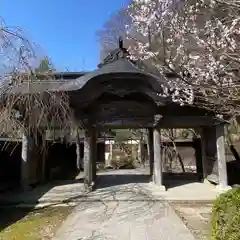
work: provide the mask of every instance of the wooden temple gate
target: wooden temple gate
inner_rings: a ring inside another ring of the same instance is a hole
[[[224,145],[224,129],[225,121],[216,117],[213,113],[200,108],[185,104],[184,107],[172,100],[172,98],[164,95],[164,88],[169,88],[165,78],[153,75],[146,72],[137,67],[137,63],[129,60],[126,50],[120,45],[119,49],[112,52],[103,62],[96,71],[91,72],[62,84],[57,91],[66,91],[69,96],[72,109],[74,109],[76,122],[79,122],[79,126],[85,125],[84,152],[84,181],[86,188],[90,190],[94,188],[97,182],[96,171],[97,145],[97,132],[104,129],[119,128],[147,128],[148,130],[150,161],[150,173],[155,184],[164,189],[161,153],[160,130],[166,128],[191,128],[196,129],[201,132],[202,147],[202,162],[204,179],[215,176],[214,182],[216,182],[221,189],[228,189],[227,174]]]

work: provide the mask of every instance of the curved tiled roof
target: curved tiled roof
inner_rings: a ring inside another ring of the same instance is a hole
[[[114,121],[119,122],[119,119],[124,118],[128,119],[135,118],[143,122],[153,121],[154,115],[164,114],[170,116],[172,115],[179,116],[183,115],[184,109],[189,112],[190,117],[194,115],[193,108],[182,107],[165,94],[165,90],[170,88],[165,76],[152,74],[141,69],[133,62],[128,58],[126,50],[120,48],[111,53],[99,66],[99,68],[91,72],[77,73],[54,73],[52,79],[44,80],[39,80],[24,82],[10,88],[10,93],[15,94],[26,94],[63,91],[69,94],[71,107],[77,112],[79,118],[88,119],[90,115],[96,120],[107,121]],[[195,116],[201,115],[205,115],[205,110],[200,112],[198,108],[195,108],[196,112]]]

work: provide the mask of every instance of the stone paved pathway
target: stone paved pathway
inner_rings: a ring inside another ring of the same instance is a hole
[[[176,203],[171,203],[171,205],[175,210],[177,214],[181,217],[183,221],[193,234],[198,240],[207,240],[211,239],[211,218],[212,204],[202,203],[184,203],[174,202]]]
[[[154,197],[152,190],[149,186],[147,179],[139,179],[139,183],[131,183],[131,174],[123,182],[120,176],[107,176],[103,178],[97,191],[91,193],[86,196],[82,197],[80,202],[73,212],[69,216],[57,232],[53,240],[177,240],[194,240],[194,237],[166,201]],[[135,182],[137,182],[135,177]]]

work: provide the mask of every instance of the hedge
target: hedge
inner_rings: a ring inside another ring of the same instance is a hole
[[[212,229],[211,234],[211,240],[240,240],[240,188],[233,188],[227,192],[220,195],[215,201],[213,205],[212,212],[212,219],[211,224]]]

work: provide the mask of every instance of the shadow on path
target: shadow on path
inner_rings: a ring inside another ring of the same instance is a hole
[[[78,204],[72,213],[58,230],[53,240],[101,239],[110,240],[124,239],[126,240],[135,239],[142,240],[153,239],[164,240],[166,239],[173,240],[177,239],[182,240],[194,240],[192,235],[172,209],[168,203],[160,195],[157,199],[152,193],[152,189],[148,188],[149,184],[150,176],[145,174],[138,173],[134,174],[134,171],[114,171],[98,175],[98,185],[97,190],[90,193],[84,196],[79,196],[71,200],[78,200]]]
[[[97,185],[97,189],[107,188],[110,187],[123,185],[130,184],[136,184],[147,183],[152,182],[152,176],[149,174],[142,173],[144,174],[129,173],[127,170],[122,170],[120,171],[116,171],[116,173],[112,171],[106,174],[98,175]],[[189,184],[192,183],[199,182],[198,177],[197,179],[197,174],[193,173],[164,173],[163,176],[163,184],[166,188],[167,189],[176,187]]]
[[[69,176],[66,180],[57,180],[44,184],[39,185],[32,188],[27,191],[23,191],[19,189],[9,190],[10,191],[1,192],[0,197],[0,232],[9,226],[22,219],[26,216],[31,212],[35,211],[36,205],[40,203],[45,201],[51,203],[52,200],[55,205],[57,201],[61,202],[61,198],[70,195],[69,191],[80,191],[83,182],[82,178],[78,179],[74,179],[76,175]]]
[[[98,176],[97,188],[101,189],[104,188],[115,186],[123,185],[128,184],[146,183],[150,182],[151,177],[149,176],[151,175],[137,174],[116,174],[116,176],[113,172],[113,174],[101,175]]]

